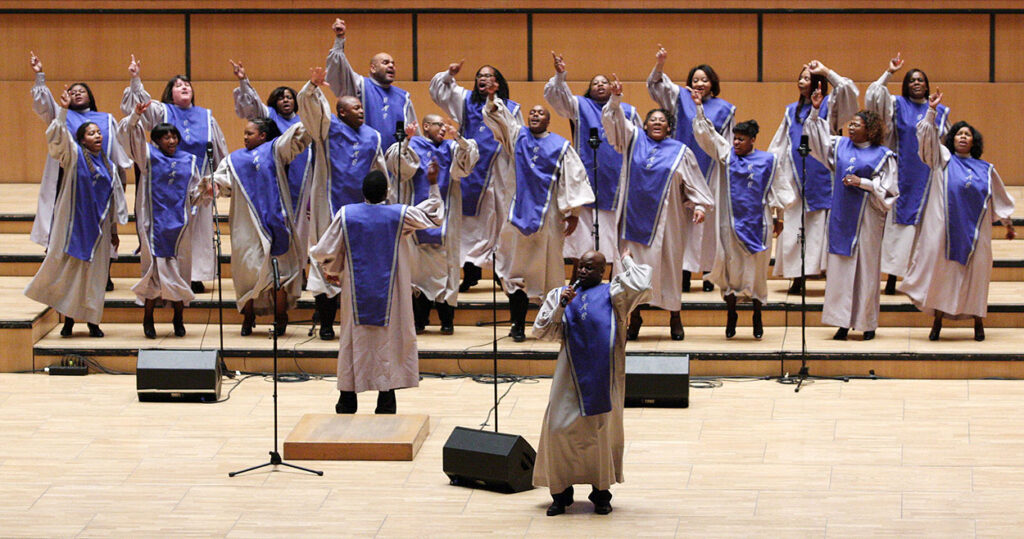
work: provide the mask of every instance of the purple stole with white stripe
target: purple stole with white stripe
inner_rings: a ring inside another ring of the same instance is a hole
[[[429,198],[429,181],[427,175],[428,166],[432,161],[436,161],[439,167],[437,182],[441,198],[445,203],[445,217],[440,227],[417,230],[414,234],[415,242],[421,244],[430,244],[443,245],[450,214],[446,209],[450,207],[447,203],[450,183],[450,170],[454,150],[457,144],[455,141],[443,141],[437,145],[425,137],[415,136],[409,140],[409,147],[416,153],[420,160],[420,167],[410,180],[413,188],[412,199],[413,206]]]
[[[363,92],[363,101],[365,116],[365,124],[380,132],[382,148],[389,148],[395,142],[396,122],[405,120],[405,107],[409,99],[408,92],[393,85],[385,88],[377,84],[370,77],[364,77]]]
[[[290,244],[290,229],[286,209],[281,194],[277,176],[273,140],[262,144],[252,150],[240,149],[230,154],[230,166],[241,184],[250,207],[258,219],[264,235],[270,240],[270,256],[279,256],[287,252]]]
[[[149,237],[150,246],[155,257],[168,258],[176,257],[178,244],[188,220],[188,210],[187,205],[189,186],[194,171],[198,173],[196,169],[196,156],[183,151],[178,151],[172,156],[167,156],[156,146],[151,144],[149,148],[150,160],[150,202],[149,207],[151,218]]]
[[[743,156],[738,156],[733,149],[729,165],[729,199],[732,224],[737,237],[749,253],[754,254],[766,250],[767,228],[764,219],[764,209],[774,176],[774,155],[768,152],[754,150]]]
[[[675,138],[683,143],[693,151],[699,167],[707,180],[713,159],[701,149],[695,138],[692,125],[696,112],[696,107],[688,91],[684,88],[680,88],[677,104],[677,114],[675,130]],[[732,118],[736,107],[722,98],[710,97],[703,104],[705,117],[712,123],[716,131],[720,132]]]
[[[586,96],[577,96],[579,119],[573,130],[574,145],[583,163],[593,190],[597,197],[597,209],[609,211],[614,209],[624,157],[609,144],[601,119],[603,103],[598,103]],[[597,128],[601,143],[596,152],[588,143],[591,128]],[[631,105],[622,103],[620,105],[628,122],[632,120],[634,109]],[[597,159],[597,178],[594,177],[595,152]],[[594,204],[588,204],[589,208]]]
[[[603,283],[579,291],[574,299],[565,307],[563,324],[566,350],[570,363],[572,376],[579,402],[581,416],[591,416],[612,411],[611,387],[616,329],[615,316],[611,301],[610,284]]]
[[[967,265],[975,250],[981,226],[990,226],[982,221],[987,209],[991,190],[991,178],[994,167],[988,162],[973,158],[962,158],[956,155],[952,155],[946,167],[946,259]]]
[[[68,109],[66,117],[66,125],[74,140],[78,128],[84,123],[91,122],[97,125],[103,137],[102,142],[103,153],[110,159],[111,153],[109,141],[112,140],[112,127],[115,123],[112,116],[106,113],[89,110],[85,111],[79,111]]]
[[[474,103],[471,98],[473,93],[467,91],[464,106],[464,117],[462,121],[461,131],[464,138],[475,140],[478,146],[479,158],[472,172],[460,181],[462,200],[462,210],[464,216],[474,216],[478,214],[483,192],[488,189],[493,161],[498,158],[502,145],[496,141],[490,129],[484,124],[482,110],[486,102]],[[514,117],[518,115],[519,105],[512,100],[504,100],[505,106]]]
[[[804,157],[799,154],[798,150],[806,121],[813,109],[810,103],[806,103],[800,110],[800,118],[796,118],[797,101],[787,106],[786,113],[789,123],[790,153],[797,178],[801,180],[803,188],[803,196],[807,204],[807,211],[811,212],[827,209],[831,206],[832,175],[826,166],[809,154],[806,158],[806,174],[802,176],[802,165]],[[826,95],[820,108],[819,117],[827,120],[831,95]]]
[[[389,326],[391,299],[394,293],[401,234],[407,205],[378,205],[360,203],[344,206],[339,212],[347,250],[347,266],[349,270],[353,315],[356,325]]]
[[[293,159],[286,167],[290,197],[293,213],[298,214],[298,206],[301,198],[303,185],[307,170],[311,160],[313,146],[311,145]],[[295,113],[290,119],[282,117],[274,108],[268,107],[269,118],[275,123],[282,134],[295,124],[300,122],[300,117]]]
[[[666,138],[659,142],[654,141],[643,131],[637,129],[628,165],[629,169],[625,189],[625,197],[621,225],[621,238],[650,246],[653,240],[664,209],[665,201],[672,184],[672,177],[685,153],[686,146],[676,139]]]
[[[365,123],[357,130],[332,115],[327,143],[330,165],[329,192],[331,216],[335,214],[342,207],[349,204],[361,203],[364,199],[362,192],[363,180],[370,171],[375,161],[376,154],[381,144],[381,134]]]
[[[858,186],[845,186],[842,179],[849,174],[870,179],[881,169],[886,159],[893,152],[882,146],[869,146],[865,148],[858,148],[848,137],[840,137],[836,143],[835,156],[835,167],[831,210],[829,214],[829,253],[851,257],[857,243],[861,218],[865,209],[869,192]]]
[[[202,174],[212,172],[207,170],[206,153],[206,144],[210,141],[212,117],[210,110],[196,106],[192,106],[188,108],[182,108],[170,103],[164,103],[165,121],[175,126],[181,134],[181,139],[178,146],[178,151],[183,150],[195,156],[202,165],[200,169]]]
[[[98,241],[102,236],[101,227],[109,211],[110,201],[113,191],[113,182],[117,180],[107,167],[107,161],[102,154],[93,155],[80,146],[76,149],[78,154],[75,182],[71,182],[72,188],[72,214],[68,223],[69,230],[64,252],[70,256],[87,262],[91,261]],[[90,171],[87,160],[91,161],[94,166],[95,172]]]
[[[509,217],[510,222],[523,234],[528,236],[540,229],[551,202],[551,194],[561,157],[569,146],[569,142],[561,136],[550,132],[541,137],[536,137],[527,127],[521,127],[514,147],[516,179],[516,190]]]
[[[895,202],[893,222],[903,225],[917,225],[920,219],[921,210],[926,202],[927,188],[931,168],[921,160],[918,154],[919,148],[916,131],[917,124],[925,115],[928,109],[928,102],[918,103],[898,95],[893,102],[893,119],[896,133],[899,196]],[[940,104],[937,109],[936,124],[941,130],[949,111],[948,107]]]

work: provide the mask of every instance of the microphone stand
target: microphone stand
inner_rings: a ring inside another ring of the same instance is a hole
[[[227,369],[224,354],[223,298],[222,273],[222,266],[221,262],[222,250],[222,240],[219,226],[220,216],[217,206],[217,200],[215,195],[212,201],[213,223],[214,235],[213,240],[216,259],[216,272],[218,299],[219,350],[221,373],[229,378],[234,378],[234,374]],[[207,168],[210,174],[211,184],[214,171],[213,142],[207,142],[206,149],[206,154]]]
[[[599,226],[599,218],[598,189],[598,149],[602,142],[598,135],[598,128],[590,128],[588,144],[593,151],[593,189],[595,198],[593,216],[594,224],[593,222],[594,250],[600,251]]]
[[[283,461],[278,450],[278,333],[276,327],[271,332],[273,336],[273,401],[274,423],[274,442],[273,449],[269,453],[271,459],[267,462],[227,474],[231,477],[268,466],[284,466],[322,476],[323,472],[291,464]],[[278,303],[278,293],[280,289],[280,277],[277,257],[271,258],[273,269],[273,307],[276,314]]]
[[[805,219],[808,208],[805,192],[806,188],[806,162],[810,149],[807,143],[807,138],[805,134],[801,138],[801,143],[797,150],[801,157],[801,171],[800,192],[802,208],[799,237],[800,243],[801,275],[801,281],[803,285],[801,289],[801,367],[798,374],[798,380],[794,392],[799,392],[802,385],[809,375],[807,362],[806,327],[806,269],[805,250],[806,246]]]
[[[399,145],[398,150],[398,156],[396,170],[397,177],[395,182],[397,199],[399,202],[403,201],[401,192],[402,156],[402,143],[406,140],[407,136],[404,129],[404,121],[397,121],[395,124],[395,130],[394,137]]]

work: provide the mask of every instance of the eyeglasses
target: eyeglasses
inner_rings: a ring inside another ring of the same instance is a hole
[[[491,74],[479,74],[475,77],[478,79],[488,78],[495,79],[497,75]]]

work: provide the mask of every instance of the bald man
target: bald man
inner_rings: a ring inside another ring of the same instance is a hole
[[[495,269],[509,298],[511,321],[510,335],[516,343],[525,341],[525,321],[530,299],[540,302],[546,291],[565,283],[563,251],[565,237],[571,234],[578,225],[578,216],[585,205],[595,202],[595,198],[581,159],[568,140],[547,130],[550,122],[550,112],[539,104],[530,109],[525,127],[517,120],[496,94],[499,86],[493,80],[486,90],[488,98],[484,108],[484,121],[514,163],[515,179],[504,198],[511,201],[509,214],[500,231],[496,251]]]
[[[365,124],[363,103],[353,96],[343,96],[337,100],[335,107],[336,114],[332,114],[330,105],[320,88],[325,82],[325,68],[312,68],[310,81],[302,88],[297,97],[300,117],[316,148],[309,209],[309,242],[312,246],[319,241],[336,213],[342,206],[363,202],[362,187],[363,179],[370,171],[377,170],[386,173],[380,134]],[[320,326],[319,336],[323,340],[332,340],[335,335],[333,325],[338,308],[338,295],[341,289],[326,281],[316,265],[311,264],[306,288],[313,292]]]
[[[392,180],[392,191],[397,193],[397,202],[413,206],[427,199],[429,192],[428,169],[432,163],[436,163],[439,171],[437,182],[444,205],[444,219],[440,227],[418,231],[410,236],[414,247],[412,251],[412,266],[413,308],[416,331],[421,334],[428,324],[431,308],[436,307],[440,321],[440,331],[444,336],[454,333],[454,312],[459,294],[460,244],[462,221],[461,181],[472,172],[479,158],[479,153],[476,141],[462,137],[455,125],[445,122],[440,115],[429,114],[424,117],[422,130],[425,136],[415,136],[416,125],[406,125],[408,137],[400,146],[397,142],[387,150],[385,157]],[[449,134],[454,140],[445,140]],[[400,179],[400,185],[393,184]]]
[[[589,498],[594,504],[594,513],[607,514],[612,511],[610,485],[624,481],[622,470],[624,443],[623,424],[626,330],[631,310],[650,299],[651,291],[651,267],[634,263],[629,251],[626,247],[622,252],[621,263],[624,269],[607,284],[602,284],[606,261],[601,253],[594,251],[584,253],[577,264],[578,290],[571,287],[555,287],[547,295],[534,323],[533,333],[538,339],[562,341],[552,382],[535,463],[533,482],[535,486],[549,488],[553,501],[547,510],[548,517],[562,514],[573,501],[573,484],[588,484],[593,487]]]
[[[382,148],[388,148],[395,142],[396,122],[402,121],[406,124],[416,124],[417,118],[408,92],[393,85],[396,75],[396,66],[392,56],[384,52],[377,53],[372,58],[369,65],[369,76],[361,76],[353,69],[344,52],[347,25],[341,18],[334,20],[332,27],[336,37],[334,45],[326,59],[326,79],[336,96],[354,96],[360,100],[365,111],[365,123],[379,132],[382,138]]]

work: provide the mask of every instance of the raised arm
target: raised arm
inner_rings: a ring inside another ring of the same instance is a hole
[[[826,77],[833,88],[829,105],[828,115],[828,123],[830,130],[830,134],[835,135],[839,134],[842,128],[855,114],[859,109],[858,101],[859,91],[853,81],[824,66],[820,61],[814,60],[806,66],[812,74],[816,74]]]
[[[300,122],[293,125],[288,129],[274,141],[274,146],[275,158],[284,163],[290,163],[309,146],[312,140],[303,124]]]
[[[149,102],[138,104],[132,114],[120,121],[117,126],[117,137],[122,147],[126,150],[128,157],[144,170],[148,170],[148,164],[149,151],[145,132],[141,125],[141,116],[149,106]]]
[[[585,167],[576,151],[570,144],[566,144],[560,160],[559,177],[556,186],[556,200],[559,210],[566,219],[577,216],[586,204],[592,204],[596,199],[590,184]],[[571,234],[572,230],[568,230],[566,235]]]
[[[419,169],[422,161],[417,153],[410,148],[410,140],[415,136],[416,126],[407,124],[405,128],[407,137],[404,141],[394,143],[385,151],[384,156],[389,176],[393,179],[400,176],[403,184],[408,184]],[[391,191],[396,194],[403,189],[404,185],[391,185]],[[403,196],[398,202],[407,203]]]
[[[123,114],[130,115],[139,103],[148,102],[152,103],[141,118],[143,129],[151,129],[164,120],[165,114],[164,104],[151,98],[150,94],[146,91],[140,79],[141,63],[133,54],[128,69],[130,76],[129,86],[124,91],[120,106]]]
[[[561,304],[560,297],[565,287],[558,287],[549,291],[535,318],[532,328],[532,335],[540,340],[553,341],[561,340],[562,336],[562,323],[564,308]]]
[[[220,163],[212,175],[213,184],[216,188],[216,196],[221,197],[232,197],[232,181],[228,159],[224,159]]]
[[[916,128],[918,143],[918,154],[923,163],[934,169],[944,167],[950,158],[950,152],[940,141],[941,136],[935,121],[938,106],[942,98],[942,92],[937,92],[929,97],[929,108],[923,119],[917,123]]]
[[[674,116],[676,113],[676,105],[680,90],[679,86],[674,83],[664,72],[664,66],[667,59],[667,50],[659,44],[659,49],[656,53],[656,63],[652,71],[647,80],[647,87],[651,97],[660,107],[666,109]]]
[[[442,224],[445,210],[437,183],[439,168],[437,162],[431,162],[428,166],[427,176],[429,183],[428,197],[417,205],[407,208],[404,218],[403,229],[403,234],[411,233],[412,231],[437,227]]]
[[[42,63],[34,53],[30,53],[30,66],[34,72],[34,83],[30,91],[33,101],[33,111],[47,124],[51,123],[56,117],[59,107],[51,92],[45,82],[45,76]]]
[[[57,115],[47,128],[46,133],[48,145],[48,152],[50,156],[64,167],[68,167],[77,159],[76,144],[67,128],[66,122],[67,110],[66,106],[70,101],[65,90],[61,97],[61,102],[62,106],[58,109]]]
[[[479,159],[479,152],[478,145],[475,140],[465,139],[458,133],[458,129],[453,126],[448,127],[453,130],[455,134],[456,147],[453,152],[453,157],[449,176],[451,181],[457,181],[469,175],[475,167]]]
[[[621,106],[622,86],[617,76],[613,74],[614,79],[611,84],[612,95],[602,109],[602,123],[608,143],[619,153],[624,154],[627,150],[634,137],[638,135],[639,128],[627,119]]]
[[[635,263],[628,249],[623,254],[621,261],[624,270],[613,277],[610,284],[613,304],[618,311],[624,315],[630,312],[638,306],[649,301],[651,294],[652,270],[651,266]]]
[[[804,125],[803,133],[808,136],[808,143],[811,151],[810,155],[825,165],[831,170],[835,168],[832,157],[833,143],[826,121],[820,117],[820,106],[823,100],[820,90],[815,90],[811,97],[813,108]]]
[[[887,84],[894,73],[903,67],[904,62],[899,52],[897,55],[891,59],[886,69],[880,77],[868,87],[865,96],[865,109],[876,112],[881,118],[884,125],[889,126],[887,131],[892,132],[893,118],[893,99],[888,89]],[[887,135],[887,139],[896,136],[894,135]]]
[[[309,249],[309,256],[318,267],[328,282],[339,283],[339,279],[344,267],[347,254],[347,247],[345,241],[345,235],[342,229],[342,217],[344,208],[335,214],[326,230],[316,244]]]
[[[236,115],[240,118],[245,119],[264,118],[269,116],[269,112],[265,104],[261,102],[258,92],[252,87],[241,62],[237,63],[229,59],[234,75],[239,79],[239,86],[233,90]]]
[[[489,96],[483,110],[483,121],[491,130],[496,141],[502,145],[503,151],[510,156],[514,156],[514,146],[520,130],[521,124],[511,113],[505,105],[502,99],[496,97],[497,83],[493,81],[489,89]]]
[[[334,44],[326,59],[326,79],[336,96],[352,95],[358,97],[362,97],[362,77],[352,67],[345,54],[344,49],[346,38],[346,23],[338,17],[332,25],[335,36]]]
[[[312,140],[318,143],[322,143],[327,140],[331,122],[331,111],[328,101],[319,87],[324,83],[324,69],[320,67],[311,68],[311,78],[299,92],[296,98],[300,120],[305,127]]]
[[[436,73],[429,83],[429,91],[432,101],[455,121],[461,122],[465,100],[466,89],[458,85],[455,76],[461,69],[465,60],[450,64],[447,70]]]
[[[544,85],[544,98],[549,103],[556,113],[572,121],[578,120],[578,106],[577,97],[573,95],[566,81],[566,72],[565,63],[562,56],[552,51],[554,61],[555,75]]]
[[[696,114],[692,123],[695,139],[702,150],[723,164],[727,163],[731,155],[732,145],[723,135],[716,130],[712,122],[706,118],[700,96],[695,92],[690,91],[690,95],[696,107]]]

